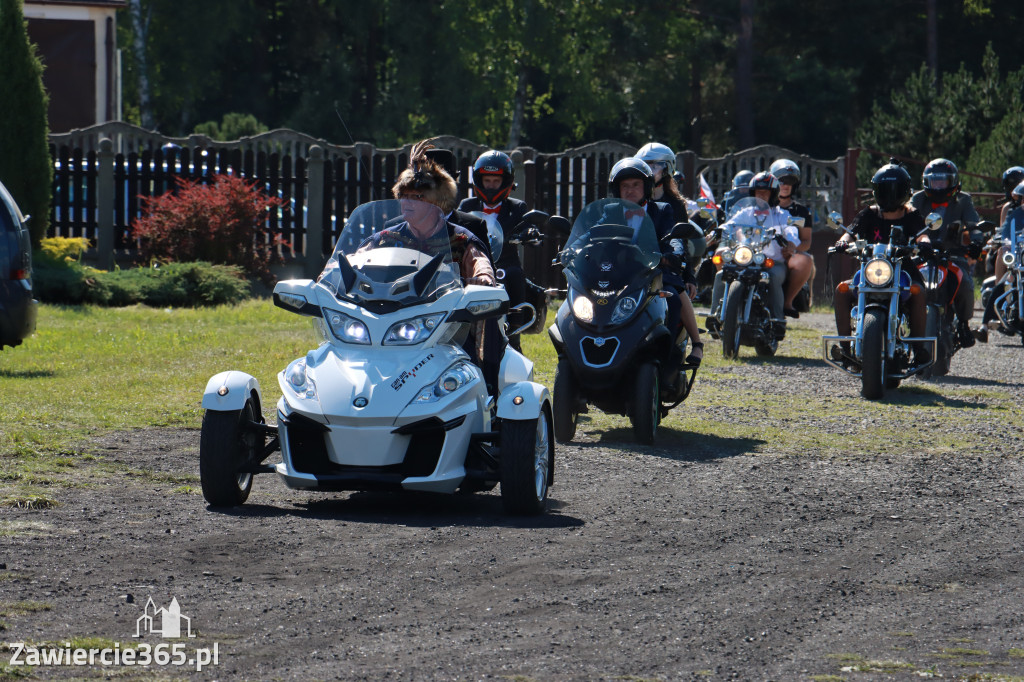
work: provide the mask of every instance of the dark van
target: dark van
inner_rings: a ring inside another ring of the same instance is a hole
[[[35,331],[38,302],[33,298],[32,279],[31,241],[25,218],[13,198],[4,185],[0,182],[0,349],[6,346],[16,346]]]

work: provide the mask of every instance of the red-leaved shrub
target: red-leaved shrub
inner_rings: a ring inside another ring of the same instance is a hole
[[[235,176],[217,175],[210,186],[178,178],[176,191],[145,199],[143,207],[144,216],[135,221],[133,233],[140,241],[140,255],[145,261],[180,262],[205,261],[217,264],[237,265],[251,275],[267,283],[271,280],[269,267],[280,259],[278,247],[286,243],[277,235],[272,236],[266,228],[267,213],[284,205],[282,198],[265,196],[255,185]]]

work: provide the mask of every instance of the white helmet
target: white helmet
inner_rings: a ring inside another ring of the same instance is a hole
[[[660,163],[665,164],[665,171],[663,177],[671,176],[675,173],[676,167],[676,154],[667,146],[658,142],[653,142],[645,145],[638,150],[634,157],[644,161],[649,165],[653,163]]]
[[[796,163],[788,159],[778,159],[769,167],[769,172],[777,178],[782,183],[789,184],[795,189],[799,187],[801,180],[800,170]]]

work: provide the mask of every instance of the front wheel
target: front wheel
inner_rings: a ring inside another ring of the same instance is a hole
[[[538,419],[528,420],[504,420],[501,426],[500,475],[500,489],[503,505],[507,513],[522,515],[537,515],[545,509],[554,454],[553,444],[550,439],[551,421],[549,406],[545,404]]]
[[[568,361],[560,360],[556,368],[553,390],[553,411],[554,433],[556,441],[563,443],[572,441],[577,427],[579,390]]]
[[[660,414],[660,402],[657,367],[649,362],[639,366],[634,383],[631,416],[631,421],[635,437],[640,444],[651,445],[654,441]]]
[[[885,331],[887,322],[886,314],[882,311],[877,309],[869,309],[865,314],[863,329],[861,369],[862,369],[862,397],[871,400],[879,399],[884,395],[886,372],[886,335]]]
[[[262,450],[262,435],[250,428],[250,423],[258,420],[252,400],[247,400],[242,410],[223,411],[207,410],[204,415],[201,432],[200,447],[200,474],[203,496],[210,505],[216,507],[230,507],[244,504],[251,491],[253,474],[243,470],[258,461],[258,447]]]
[[[746,295],[746,288],[742,282],[734,281],[729,286],[728,295],[722,321],[722,338],[723,354],[726,359],[737,359],[739,355],[742,328],[740,322],[740,312],[743,308]]]

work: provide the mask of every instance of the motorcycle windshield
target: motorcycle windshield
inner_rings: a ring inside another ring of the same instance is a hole
[[[772,229],[777,227],[777,220],[773,219],[769,203],[754,197],[747,197],[737,202],[731,209],[727,221],[723,225],[723,234],[738,244],[744,244],[759,245],[769,237]]]
[[[458,265],[453,262],[449,226],[440,209],[435,205],[412,199],[373,201],[358,207],[347,218],[344,228],[319,280],[338,297],[358,303],[391,301],[406,306],[433,301],[443,294],[462,287]]]
[[[621,199],[604,199],[587,205],[576,219],[563,256],[563,264],[567,279],[579,282],[582,288],[616,292],[627,287],[641,275],[648,273],[660,264],[661,253],[654,225],[644,209],[637,205]]]

